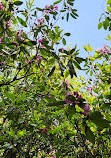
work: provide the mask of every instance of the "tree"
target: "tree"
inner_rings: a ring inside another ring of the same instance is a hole
[[[1,156],[7,158],[26,157],[24,158],[33,157],[94,157],[98,156],[106,157],[110,157],[110,124],[111,120],[110,103],[111,98],[110,83],[110,72],[111,68],[110,63],[110,58],[111,52],[110,47],[104,45],[104,48],[95,51],[95,55],[93,57],[89,55],[86,59],[79,57],[79,51],[76,46],[70,49],[58,48],[60,41],[66,46],[66,41],[65,37],[70,36],[70,33],[61,33],[64,31],[58,26],[56,26],[58,20],[66,19],[67,23],[71,15],[75,20],[77,17],[77,10],[73,8],[74,0],[59,0],[55,2],[50,6],[46,5],[45,8],[38,8],[33,5],[34,1],[27,2],[25,10],[20,10],[18,7],[24,3],[21,1],[7,1],[7,0],[0,3],[0,36],[0,88],[0,108],[1,112],[0,125],[1,130],[0,145]],[[90,74],[88,81],[81,77],[77,77],[77,69]],[[94,49],[88,45],[83,48],[89,52]],[[108,0],[108,13],[108,17],[110,13],[111,4]],[[108,26],[110,25],[110,18],[106,17],[109,21]],[[60,3],[62,9],[58,9]],[[80,64],[84,62],[84,68]],[[18,26],[22,29],[17,30]],[[94,80],[92,80],[92,75],[94,76]],[[91,87],[91,83],[93,83],[93,87]]]

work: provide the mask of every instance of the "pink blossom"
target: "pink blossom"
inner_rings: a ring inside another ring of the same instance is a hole
[[[85,117],[87,115],[86,112],[82,112],[81,110],[80,114],[83,114]]]
[[[45,48],[45,46],[41,44],[41,47],[44,48]]]
[[[77,90],[76,92],[75,90],[74,95],[76,95],[77,97],[78,93]]]
[[[2,38],[0,36],[0,43],[2,43]]]
[[[28,60],[25,60],[25,63],[28,63]]]
[[[55,10],[59,10],[57,9],[59,8],[57,4],[55,7],[54,5]]]
[[[61,47],[63,48],[59,48],[63,50],[60,52],[64,52],[64,47]]]
[[[43,39],[39,39],[38,41],[39,43],[43,42]]]
[[[92,92],[93,98],[95,96],[94,92],[93,94]]]
[[[72,95],[74,94],[72,92],[71,94],[68,90],[65,98],[66,105],[67,104],[71,103],[71,101],[67,99],[67,96]]]
[[[65,81],[68,87],[69,86],[71,85],[69,83],[66,78]]]
[[[106,48],[106,44],[102,45],[105,47],[103,48]]]
[[[43,18],[41,19],[37,19],[38,23],[41,23],[39,24],[43,23]]]
[[[40,60],[38,59],[43,60],[43,58],[38,56],[36,59],[36,60]]]
[[[100,51],[99,47],[98,49],[97,47],[96,51]]]
[[[11,21],[8,21],[8,25],[11,25]]]
[[[88,113],[90,109],[89,106],[89,104],[87,104],[89,103],[85,104],[84,109],[83,107],[84,112],[81,111],[80,114],[83,114],[85,117],[87,115],[87,111]]]
[[[101,47],[99,51],[103,51],[103,47],[102,49]]]
[[[38,60],[43,60],[43,58],[42,57],[38,55],[36,59],[35,63],[38,64]]]
[[[18,30],[17,35],[18,37],[20,33],[20,32]]]
[[[50,97],[48,98],[52,98],[52,96],[51,95],[47,95]]]
[[[68,48],[68,51],[71,51],[71,48]]]
[[[28,63],[32,60],[25,60],[25,63]]]
[[[9,29],[11,25],[11,21],[8,21],[8,29]]]
[[[18,44],[14,41],[12,41],[13,44]]]
[[[90,104],[86,103],[83,109],[85,112],[89,111],[90,110],[89,105]]]
[[[39,130],[40,134],[42,131],[47,135],[48,135],[47,130],[48,132],[48,128],[44,127],[46,128],[41,128],[40,132]]]
[[[9,37],[8,36],[5,32],[5,37]]]
[[[0,4],[0,8],[3,12],[4,8],[2,5],[1,6]]]
[[[92,92],[92,88],[94,87],[87,87],[87,91],[88,90]]]
[[[111,51],[109,50],[106,51],[111,54]]]
[[[105,54],[109,53],[107,54],[111,53],[111,51],[106,48],[107,47],[105,43],[104,46],[103,44],[104,48],[99,48],[101,49],[97,48],[96,52],[97,51],[100,53]]]
[[[81,98],[81,94],[80,96],[79,94],[77,98]]]
[[[46,9],[50,9],[50,6],[48,5],[45,6]]]

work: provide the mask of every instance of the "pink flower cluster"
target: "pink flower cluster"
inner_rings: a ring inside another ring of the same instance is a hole
[[[31,62],[31,60],[25,60],[25,64],[26,62],[27,64]]]
[[[48,132],[48,128],[46,126],[45,128],[41,128],[39,132],[42,133],[43,132],[47,135],[48,135],[47,130]]]
[[[92,87],[87,87],[87,90],[91,92],[92,92],[93,87],[91,86]]]
[[[45,9],[47,9],[51,11],[53,11],[53,12],[58,10],[58,5],[53,4],[55,5],[51,6],[47,5],[46,4]]]
[[[63,50],[60,52],[64,52],[64,47],[61,47],[63,48],[59,48]]]
[[[0,43],[2,43],[2,38],[0,36]]]
[[[73,93],[70,93],[68,90],[65,98],[66,105],[67,104],[71,103],[71,101],[66,98],[71,95],[73,96]]]
[[[37,65],[39,60],[43,60],[43,58],[42,57],[38,55],[35,62]]]
[[[41,24],[45,21],[44,20],[42,17],[41,19],[37,19],[38,23]]]
[[[37,60],[31,60],[33,59],[27,60],[25,60],[25,64],[26,62],[27,64],[33,61],[35,61],[35,62],[37,65],[39,60],[43,60],[43,59],[39,54],[36,59]]]
[[[84,111],[85,112],[80,111],[82,112],[79,112],[85,116],[88,114],[86,113],[90,111],[89,105],[90,104],[86,103],[83,109]]]
[[[41,47],[44,48],[46,47],[41,43],[44,41],[44,38],[39,38],[38,42],[39,42]]]
[[[59,9],[58,5],[54,5],[56,4],[52,5],[46,5],[44,9],[43,8],[43,12],[47,15],[52,12],[54,12],[58,11],[58,7]]]
[[[78,94],[78,92],[77,91],[73,93],[70,93],[68,90],[65,98],[66,105],[67,104],[73,103],[72,104],[72,106],[77,105],[79,106],[79,103],[82,103],[82,101],[78,101],[79,98],[83,99],[82,98],[82,96]],[[81,111],[80,114],[83,114],[85,117],[90,110],[89,105],[87,102],[83,108],[84,112]],[[74,96],[75,100],[74,102],[72,101],[68,98],[67,97],[70,96]]]
[[[41,38],[37,41],[40,43],[43,42],[43,38]]]
[[[19,30],[17,32],[17,37],[20,38],[20,37],[24,38],[25,34],[23,31],[23,29]],[[25,43],[25,40],[24,41]]]
[[[68,83],[67,79],[65,79],[65,84],[66,82],[67,86],[70,86],[69,81]]]
[[[106,44],[102,45],[104,46],[104,48],[100,48],[100,50],[98,47],[96,51],[102,54],[111,54],[111,51],[108,49],[107,48]]]
[[[0,6],[0,10],[2,10],[3,12],[4,8],[1,4]]]

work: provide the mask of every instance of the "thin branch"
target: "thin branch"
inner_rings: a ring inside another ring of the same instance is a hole
[[[9,85],[15,81],[20,80],[24,78],[32,75],[33,74],[37,74],[35,73],[30,73],[32,74],[21,76],[23,77],[17,78],[13,78],[13,80],[9,82],[1,83],[0,86],[1,87],[5,85]]]

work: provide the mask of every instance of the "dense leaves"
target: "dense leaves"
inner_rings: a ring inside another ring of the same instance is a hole
[[[63,31],[60,27],[56,25],[57,20],[66,17],[66,21],[68,21],[70,16],[75,19],[78,18],[77,11],[74,7],[74,0],[58,0],[51,5],[47,5],[43,8],[36,7],[34,0],[27,2],[24,10],[17,8],[24,3],[21,1],[8,2],[7,0],[0,3],[0,13],[1,17],[0,30],[0,109],[1,113],[0,118],[0,157],[13,158],[21,157],[25,158],[29,157],[33,158],[38,157],[104,157],[110,157],[110,145],[111,107],[110,103],[111,99],[111,90],[110,80],[111,76],[110,72],[111,68],[110,62],[111,48],[105,44],[103,48],[96,50],[94,56],[89,55],[86,59],[79,56],[79,51],[76,46],[73,48],[60,47],[60,45],[66,45],[67,37],[71,35],[70,33],[63,33]],[[99,29],[103,26],[105,30],[109,28],[110,31],[110,19],[109,14],[104,21],[99,23],[98,28]],[[90,77],[86,78],[79,76],[78,71],[83,71]],[[90,52],[94,49],[89,44],[84,47],[85,51]],[[107,5],[108,5],[107,9],[110,13],[110,1],[108,0]]]

